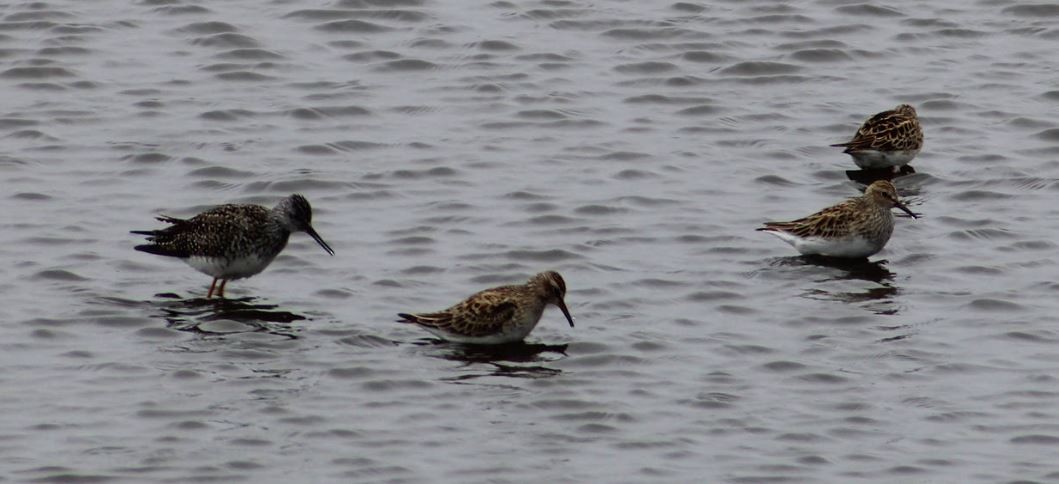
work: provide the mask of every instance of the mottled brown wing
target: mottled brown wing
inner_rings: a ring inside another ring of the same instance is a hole
[[[432,313],[400,314],[398,316],[409,322],[467,336],[483,336],[498,332],[503,324],[511,320],[515,315],[518,306],[509,298],[511,287],[501,287],[480,292],[444,311]]]
[[[910,117],[892,110],[876,114],[862,125],[852,140],[847,143],[836,145],[846,147],[845,153],[865,150],[894,151],[914,148],[909,146],[915,138],[914,134],[918,129],[918,122],[914,117]]]
[[[231,253],[236,245],[246,240],[257,240],[260,234],[254,232],[266,230],[262,225],[248,223],[248,221],[267,218],[267,209],[256,205],[222,205],[206,211],[186,220],[161,215],[158,220],[172,224],[168,228],[151,231],[134,231],[133,233],[148,235],[148,241],[153,243],[133,247],[138,250],[154,254],[184,258],[194,255],[220,257]]]
[[[852,220],[851,214],[856,213],[854,204],[858,203],[859,199],[851,199],[845,202],[826,208],[818,212],[803,218],[787,222],[766,222],[764,227],[757,230],[776,230],[786,232],[799,237],[833,237],[848,233],[848,227]]]

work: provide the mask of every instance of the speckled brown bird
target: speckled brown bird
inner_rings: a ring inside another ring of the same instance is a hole
[[[849,258],[865,258],[879,252],[886,244],[893,232],[894,218],[891,209],[895,207],[908,213],[913,219],[917,216],[899,200],[896,188],[890,181],[880,180],[871,184],[862,196],[853,198],[803,218],[787,222],[768,222],[757,231],[765,231],[778,237],[791,245],[802,254]]]
[[[186,220],[162,215],[157,220],[173,225],[164,229],[145,231],[134,231],[130,233],[148,236],[149,244],[134,246],[135,250],[154,254],[179,258],[195,269],[214,277],[206,298],[212,298],[218,279],[221,283],[216,293],[222,298],[227,280],[247,278],[262,272],[285,247],[292,232],[305,231],[332,257],[335,253],[311,226],[312,210],[308,201],[301,195],[294,194],[282,200],[272,209],[256,205],[228,204],[215,207]]]
[[[903,166],[911,161],[921,150],[924,138],[915,108],[907,104],[901,104],[892,110],[881,112],[867,119],[850,142],[831,145],[845,148],[844,153],[850,154],[857,165],[863,169],[874,169]]]
[[[554,304],[561,310],[572,328],[574,322],[565,304],[566,284],[558,272],[546,271],[533,276],[526,284],[503,286],[484,290],[441,312],[411,314],[399,313],[400,322],[416,324],[439,337],[453,342],[479,344],[500,344],[521,341],[536,327],[547,304]]]

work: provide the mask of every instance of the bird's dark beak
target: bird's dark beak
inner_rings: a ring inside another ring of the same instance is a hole
[[[901,202],[897,200],[894,201],[894,206],[908,214],[912,219],[918,219],[917,215],[913,212],[905,205]]]
[[[561,298],[557,300],[557,305],[561,310],[569,323],[570,327],[574,327],[574,321],[567,308],[564,301]]]
[[[326,252],[333,256],[334,252],[331,248],[318,234],[311,226],[305,228],[306,233],[312,237]]]

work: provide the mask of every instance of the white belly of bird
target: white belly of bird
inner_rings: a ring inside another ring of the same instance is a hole
[[[458,343],[473,344],[502,344],[518,342],[524,339],[529,333],[529,331],[513,332],[503,332],[490,335],[474,337],[445,332],[431,328],[423,328],[439,337],[447,341]]]
[[[261,272],[272,262],[273,258],[263,258],[256,255],[252,255],[231,259],[216,257],[192,256],[183,260],[191,267],[203,273],[219,279],[240,279],[250,277]]]
[[[854,159],[855,164],[863,169],[873,169],[902,166],[908,163],[918,154],[919,150],[884,151],[872,150],[862,150],[851,153]]]
[[[836,238],[808,237],[804,238],[782,232],[768,231],[794,247],[798,252],[804,255],[818,255],[831,257],[854,258],[861,258],[868,257],[880,251],[886,242],[881,243],[859,236]]]

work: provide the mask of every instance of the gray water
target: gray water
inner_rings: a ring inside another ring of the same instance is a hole
[[[67,0],[0,5],[0,168],[5,186],[0,224],[0,480],[55,482],[971,482],[1059,482],[1059,356],[1057,258],[1059,171],[1059,6],[1042,2],[981,1],[645,2],[376,0],[294,1]],[[866,117],[902,102],[917,105],[927,140],[911,174],[895,181],[921,220],[899,219],[892,241],[871,263],[846,266],[805,261],[776,238],[752,230],[765,220],[797,218],[858,193],[849,157],[826,145],[847,140]],[[264,274],[228,284],[228,302],[203,301],[210,279],[176,261],[131,250],[141,239],[127,231],[157,228],[156,214],[187,216],[222,202],[271,204],[296,191],[314,203],[314,226],[338,253],[332,258],[301,233]],[[484,287],[517,282],[545,268],[563,272],[575,329],[552,307],[524,346],[488,350],[442,344],[417,328],[393,323],[396,312],[440,309]]]

